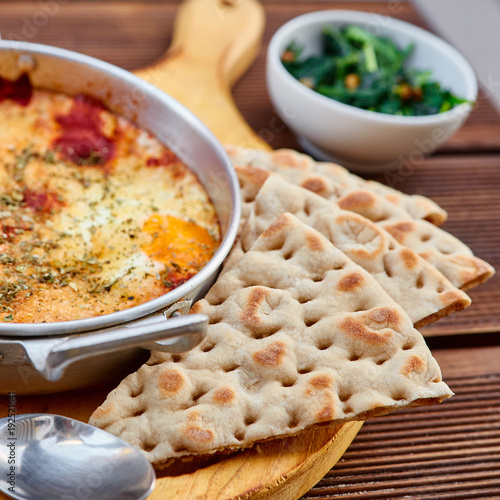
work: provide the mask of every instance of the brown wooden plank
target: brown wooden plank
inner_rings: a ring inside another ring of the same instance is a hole
[[[131,70],[148,65],[162,55],[170,43],[171,31],[178,3],[173,1],[120,1],[94,2],[82,1],[67,3],[26,1],[18,2],[0,1],[0,29],[3,38],[29,41],[58,46],[90,55]],[[267,25],[262,48],[254,66],[235,87],[234,95],[237,105],[249,123],[273,148],[298,146],[291,132],[285,128],[273,110],[267,94],[265,83],[265,54],[268,42],[275,30],[288,20],[298,15],[315,10],[342,8],[370,11],[378,14],[389,15],[423,26],[422,20],[409,2],[340,2],[303,0],[290,2],[282,1],[263,1],[267,17]],[[500,151],[500,116],[482,93],[466,125],[445,145],[441,148],[441,152]]]
[[[302,498],[306,499],[329,500],[351,499],[362,500],[415,498],[422,499],[458,499],[481,498],[500,499],[500,362],[500,346],[484,348],[435,350],[434,353],[442,368],[444,378],[455,393],[454,397],[437,406],[407,410],[366,422],[351,446],[334,468]],[[471,418],[471,411],[475,410],[475,416]]]
[[[492,264],[499,271],[500,265],[500,157],[496,155],[443,155],[431,156],[421,163],[389,175],[383,175],[374,178],[407,193],[419,193],[430,197],[448,211],[450,219],[441,227],[468,245],[476,255]],[[478,332],[500,332],[500,273],[496,274],[488,283],[467,292],[472,300],[472,305],[468,308],[421,329],[422,333],[427,336],[444,335]]]
[[[456,395],[442,404],[398,412],[366,422],[359,434],[341,460],[324,478],[302,498],[309,499],[328,500],[353,498],[357,500],[394,499],[438,499],[498,498],[500,477],[500,345],[481,348],[435,349],[434,354],[441,366],[444,378]],[[89,400],[98,405],[113,386],[108,384],[101,388],[92,388],[60,394],[59,408],[64,401],[65,413],[71,414],[82,400]],[[41,411],[53,412],[53,399],[42,396],[17,396],[17,413],[21,414],[34,405]],[[0,397],[0,416],[7,410],[6,397]]]
[[[265,1],[268,22],[262,50],[254,65],[240,82],[236,85],[234,94],[236,102],[249,124],[274,148],[289,147],[300,149],[293,135],[283,124],[273,109],[267,93],[265,81],[265,54],[268,42],[275,31],[283,24],[294,17],[312,11],[332,8],[364,10],[378,14],[392,16],[425,28],[424,22],[409,2],[353,2],[303,1],[287,2]],[[476,106],[463,128],[441,148],[439,152],[497,151],[500,147],[500,118],[496,110],[487,99],[486,93],[480,93]]]
[[[379,179],[409,193],[420,193],[431,197],[449,211],[450,217],[444,228],[468,244],[476,254],[499,268],[500,264],[500,233],[497,228],[500,217],[500,161],[493,155],[487,156],[449,155],[453,152],[490,151],[500,148],[500,119],[492,106],[485,99],[480,99],[479,104],[462,130],[441,153],[409,167],[405,166],[400,173]],[[39,2],[0,3],[0,28],[4,38],[29,39],[87,53],[130,69],[146,65],[160,56],[169,44],[172,26],[177,7],[176,2],[77,2],[61,5],[56,13],[37,19],[43,11]],[[298,147],[292,135],[274,114],[265,89],[265,46],[275,30],[290,18],[309,11],[327,8],[354,8],[393,15],[421,26],[422,21],[409,3],[359,2],[338,2],[306,1],[285,2],[269,1],[264,3],[267,15],[267,24],[263,47],[254,65],[235,87],[235,100],[248,121],[259,134],[274,147]],[[426,335],[445,335],[470,332],[492,332],[500,330],[500,289],[498,276],[485,285],[469,292],[474,304],[466,310],[427,327],[422,330]],[[36,20],[41,28],[33,27]]]
[[[369,499],[403,498],[442,499],[500,498],[500,434],[498,426],[500,411],[500,347],[435,350],[445,377],[457,396],[439,406],[402,412],[374,420],[366,424],[346,455],[328,475],[303,498],[326,500],[330,498]],[[445,228],[468,243],[478,255],[500,268],[498,222],[499,218],[500,158],[486,153],[500,151],[500,119],[491,104],[482,96],[466,125],[442,148],[440,153],[427,160],[397,187],[409,193],[418,192],[432,196],[451,213]],[[52,44],[89,54],[130,69],[141,67],[159,57],[168,46],[178,1],[73,2],[64,5],[29,37],[30,41]],[[297,147],[292,134],[283,128],[273,111],[267,96],[264,80],[265,46],[256,63],[235,89],[236,102],[251,125],[275,147]],[[425,332],[439,335],[500,330],[500,287],[498,277],[471,293],[473,305],[468,309],[427,328]],[[307,11],[328,8],[357,8],[396,16],[417,24],[421,22],[409,2],[331,2],[307,1],[291,2],[285,1],[264,2],[268,17],[265,44],[277,27],[290,18]],[[0,5],[0,28],[5,39],[12,33],[21,39],[44,2],[32,1],[15,2],[3,1]],[[82,397],[98,405],[112,386],[60,395],[69,413]],[[46,396],[18,396],[18,413],[31,406],[33,397],[42,411],[52,411]],[[475,342],[467,336],[462,344]],[[3,397],[0,401],[0,411],[5,408]],[[457,343],[456,336],[448,342]],[[493,336],[491,342],[500,343]]]

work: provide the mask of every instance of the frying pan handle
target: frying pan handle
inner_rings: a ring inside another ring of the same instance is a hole
[[[125,326],[102,331],[98,333],[75,336],[67,339],[53,347],[47,356],[44,366],[38,367],[40,374],[50,381],[55,381],[61,378],[65,369],[75,361],[95,355],[136,347],[151,348],[175,353],[188,351],[200,343],[206,335],[208,319],[205,315],[197,314],[192,314],[169,318],[163,321],[158,321],[129,327]],[[162,344],[156,344],[160,339]]]

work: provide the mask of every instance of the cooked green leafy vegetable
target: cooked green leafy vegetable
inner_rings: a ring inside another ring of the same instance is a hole
[[[317,92],[340,102],[368,110],[389,114],[407,116],[429,115],[447,111],[458,105],[468,101],[454,95],[448,90],[442,89],[439,83],[431,80],[431,72],[418,70],[405,67],[405,63],[413,48],[412,44],[402,50],[389,38],[376,36],[355,25],[349,25],[339,29],[325,27],[322,32],[323,42],[323,54],[301,59],[303,48],[295,42],[290,43],[282,55],[281,59],[286,69],[297,79]]]

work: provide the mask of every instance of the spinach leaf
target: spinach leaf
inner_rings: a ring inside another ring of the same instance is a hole
[[[404,116],[414,116],[434,114],[446,111],[467,101],[452,94],[449,90],[441,88],[440,84],[432,80],[430,71],[408,68],[406,62],[414,48],[412,44],[400,49],[391,38],[378,36],[354,25],[348,25],[338,29],[326,25],[322,31],[322,54],[311,57],[300,58],[304,48],[295,42],[289,44],[282,56],[282,61],[286,69],[298,80],[321,94],[347,104],[371,111]]]

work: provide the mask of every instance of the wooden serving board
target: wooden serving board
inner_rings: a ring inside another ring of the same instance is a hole
[[[240,114],[231,96],[231,88],[254,60],[260,47],[265,21],[264,11],[258,0],[187,0],[180,6],[174,27],[172,43],[165,56],[156,63],[135,73],[168,93],[194,112],[211,130],[222,143],[269,150],[270,146],[256,135]],[[178,500],[205,499],[278,499],[289,500],[298,498],[324,476],[339,459],[354,438],[362,424],[355,421],[346,425],[320,429],[297,436],[265,443],[204,468],[176,476],[161,477],[151,498],[160,500],[166,498]]]
[[[271,149],[267,143],[260,139],[245,121],[237,109],[231,94],[231,87],[252,63],[259,49],[264,29],[265,19],[263,8],[257,0],[186,0],[178,10],[172,43],[166,54],[156,63],[135,73],[174,97],[197,115],[212,131],[221,142],[262,149]],[[177,471],[178,475],[158,477],[155,489],[149,500],[224,500],[249,499],[290,500],[297,499],[321,479],[341,457],[362,426],[362,422],[353,422],[340,426],[319,428],[296,436],[267,442],[194,471]],[[64,395],[24,396],[18,398],[17,414],[45,412],[66,415],[86,422],[93,411],[116,385],[111,384],[97,389],[74,391]],[[0,404],[0,416],[6,411],[7,404]],[[7,498],[0,493],[0,499]]]
[[[257,136],[238,111],[231,95],[231,87],[253,61],[259,49],[265,22],[263,7],[255,0],[189,0],[184,2],[178,12],[171,46],[166,55],[155,64],[135,73],[177,99],[197,115],[210,129],[222,143],[271,150],[269,145]],[[289,499],[298,498],[320,480],[340,458],[361,427],[362,423],[354,422],[346,425],[320,429],[294,437],[268,442],[196,471],[159,479],[152,500],[167,498],[189,500],[196,498],[238,499],[243,498]]]

